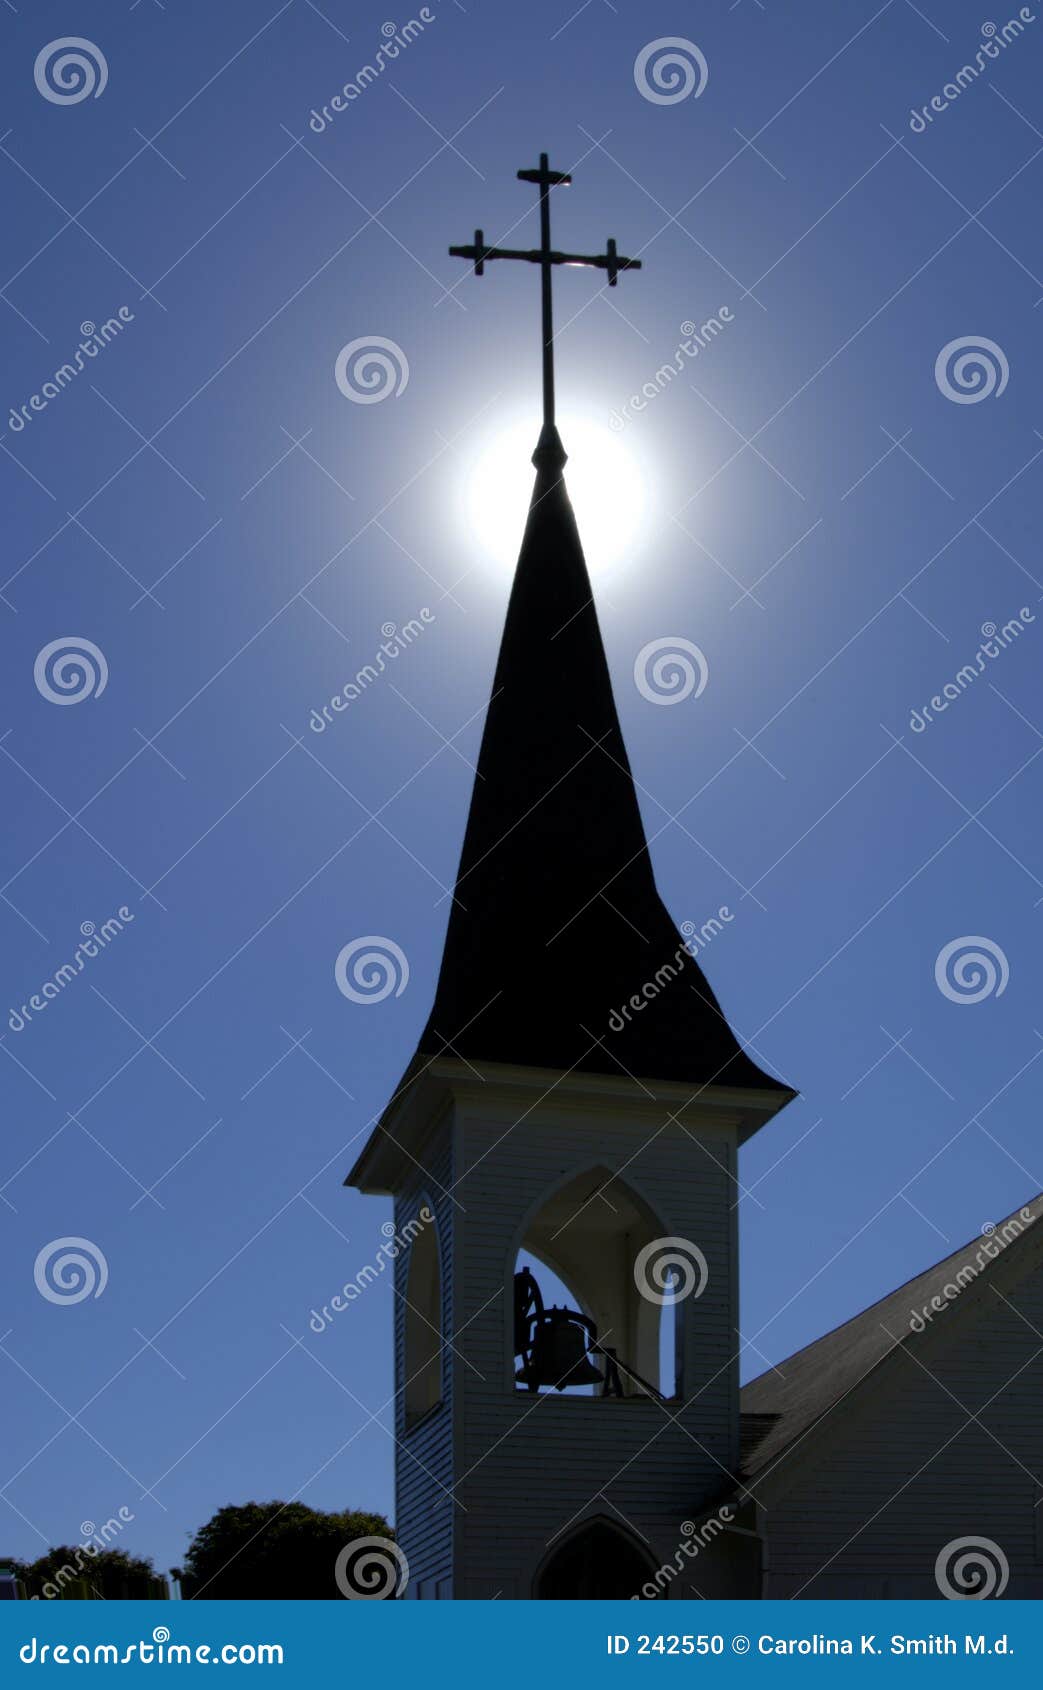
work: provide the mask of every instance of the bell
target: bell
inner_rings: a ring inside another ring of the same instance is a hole
[[[541,1386],[552,1386],[560,1391],[568,1387],[602,1383],[602,1375],[594,1365],[588,1352],[588,1331],[594,1336],[593,1323],[577,1312],[564,1308],[555,1307],[542,1313],[533,1325],[531,1349],[527,1353],[524,1364],[516,1375],[517,1382],[536,1392]]]

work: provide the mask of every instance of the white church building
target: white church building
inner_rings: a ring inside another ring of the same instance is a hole
[[[568,181],[542,159],[521,178],[540,187],[542,248],[529,252],[475,246],[450,250],[482,269],[494,257],[542,263],[545,423],[534,458],[537,474],[492,689],[434,1004],[414,1058],[346,1182],[365,1193],[394,1197],[397,1230],[414,1240],[395,1262],[396,1536],[410,1566],[407,1596],[419,1598],[1043,1597],[1043,1227],[1043,1198],[741,1389],[736,1191],[739,1148],[796,1095],[745,1054],[658,894],[582,551],[563,477],[565,454],[554,426],[550,275],[554,262],[588,263],[615,275],[636,261],[555,253],[550,245],[549,190]]]

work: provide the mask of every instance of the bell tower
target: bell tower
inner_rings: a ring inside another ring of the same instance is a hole
[[[413,1060],[346,1182],[367,1193],[393,1196],[397,1230],[413,1241],[395,1262],[396,1534],[410,1566],[409,1595],[425,1599],[737,1594],[736,1573],[754,1540],[739,1520],[719,1522],[714,1554],[691,1560],[681,1551],[739,1474],[738,1294],[735,1196],[738,1147],[795,1094],[744,1054],[658,894],[610,681],[588,575],[563,476],[566,456],[553,421],[553,376],[548,389],[550,264],[597,261],[551,251],[546,196],[563,180],[543,160],[525,179],[540,182],[543,246],[533,253],[464,248],[477,267],[497,256],[541,261],[544,280],[544,425],[534,459],[537,477],[507,613],[433,1007]],[[610,283],[627,266],[610,241]]]

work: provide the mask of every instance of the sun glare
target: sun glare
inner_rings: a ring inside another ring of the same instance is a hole
[[[646,500],[645,480],[636,458],[607,426],[584,417],[566,416],[559,421],[559,430],[568,458],[564,476],[577,519],[588,566],[593,578],[614,567],[635,547]],[[504,428],[479,452],[468,470],[465,491],[466,518],[472,544],[497,567],[511,569],[516,563],[535,474],[530,458],[540,429],[529,419]]]

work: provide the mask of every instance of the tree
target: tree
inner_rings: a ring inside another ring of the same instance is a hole
[[[381,1515],[359,1512],[323,1513],[298,1502],[272,1502],[223,1507],[197,1531],[186,1554],[182,1592],[186,1598],[303,1599],[341,1599],[335,1579],[335,1567],[339,1551],[356,1538],[374,1536],[394,1538],[387,1521]]]
[[[17,1592],[24,1595],[28,1595],[28,1578],[30,1570],[29,1564],[22,1561],[15,1557],[6,1557],[0,1556],[0,1571],[13,1575]]]
[[[57,1546],[32,1563],[12,1563],[27,1598],[37,1597],[44,1599],[98,1598],[109,1600],[154,1598],[166,1594],[166,1587],[150,1560],[131,1557],[124,1550],[100,1549],[93,1551],[90,1542],[77,1545]]]

